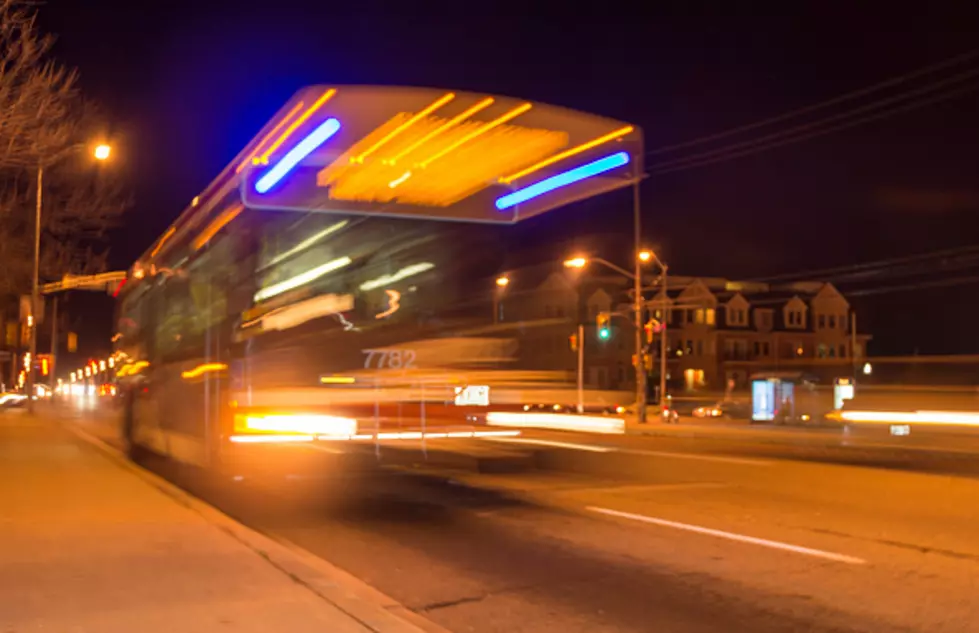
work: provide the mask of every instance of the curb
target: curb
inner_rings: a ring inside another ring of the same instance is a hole
[[[242,544],[291,579],[375,633],[452,633],[418,614],[354,576],[307,551],[291,543],[254,530],[236,521],[216,508],[195,497],[159,476],[133,463],[118,450],[99,438],[73,426],[61,424],[76,436],[96,449],[118,466],[137,476],[179,504],[195,512],[207,522]]]

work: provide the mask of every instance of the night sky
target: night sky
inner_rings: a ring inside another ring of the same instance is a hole
[[[609,10],[581,12],[570,3],[491,3],[273,2],[172,0],[149,9],[127,0],[55,0],[41,8],[41,27],[59,36],[56,55],[81,71],[83,89],[103,106],[113,125],[116,168],[125,170],[135,188],[136,204],[113,246],[114,265],[126,268],[300,86],[316,83],[410,84],[507,94],[599,113],[643,125],[649,150],[707,135],[826,99],[966,52],[979,45],[978,3],[930,3],[903,10],[898,3],[777,3],[778,12],[718,12],[688,2],[630,13],[627,3],[591,3]],[[649,178],[642,186],[644,234],[678,273],[753,278],[857,263],[976,243],[979,207],[979,89],[956,98],[843,131],[710,166]],[[871,353],[979,352],[979,339],[972,325],[977,284],[927,291],[888,292],[856,300],[865,324],[876,336]],[[560,256],[568,240],[605,231],[613,242],[631,231],[631,199],[626,191],[543,217],[535,227],[544,256]],[[646,167],[695,152],[715,145],[651,157]],[[919,327],[943,312],[943,327]],[[979,69],[978,58],[958,70]]]

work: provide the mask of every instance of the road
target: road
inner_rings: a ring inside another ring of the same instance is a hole
[[[551,433],[527,435],[531,443],[511,443],[506,449],[532,458],[513,472],[495,474],[434,464],[324,473],[322,477],[253,481],[205,476],[153,459],[147,465],[250,526],[305,548],[354,574],[442,627],[456,632],[589,631],[751,632],[802,631],[967,631],[979,629],[979,605],[973,600],[979,587],[979,482],[965,469],[965,476],[898,470],[893,449],[860,448],[860,460],[825,458],[825,442],[780,444],[746,436],[742,439],[671,436],[600,438]],[[971,461],[960,454],[955,470]]]

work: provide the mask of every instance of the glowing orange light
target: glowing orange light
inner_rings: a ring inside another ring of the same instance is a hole
[[[272,130],[263,137],[257,145],[255,150],[236,167],[235,173],[240,173],[258,154],[261,149],[269,139],[275,135],[303,106],[304,104],[301,100],[280,120]]]
[[[166,242],[176,231],[175,227],[171,226],[164,234],[153,250],[151,252],[150,256],[154,258]]]
[[[479,136],[517,117],[532,108],[533,104],[529,103],[525,103],[511,110],[497,118],[477,128],[441,150],[432,156],[421,162],[419,166],[424,168],[466,143]]]
[[[211,224],[194,240],[193,245],[194,250],[198,250],[211,240],[219,231],[241,213],[244,209],[244,205],[238,204],[226,210],[211,222]]]
[[[638,253],[637,258],[642,262],[649,262],[653,257],[653,253],[647,250],[643,250]]]
[[[197,366],[190,370],[185,371],[181,373],[181,377],[188,380],[198,377],[206,373],[226,370],[228,366],[223,363],[206,363]]]
[[[423,144],[450,128],[460,123],[471,116],[488,107],[494,103],[493,97],[487,97],[458,115],[428,133],[402,150],[388,161],[394,163]]]
[[[499,179],[499,183],[508,184],[513,181],[564,159],[578,154],[631,133],[635,128],[632,126],[626,126],[607,134],[557,154],[532,165],[522,170],[508,176]]]
[[[260,162],[267,162],[269,156],[285,142],[297,128],[301,125],[324,104],[336,94],[336,89],[328,89],[317,101],[291,124],[288,127],[283,133],[260,157]]]
[[[357,380],[353,377],[349,376],[321,376],[319,380],[321,384],[354,384]]]
[[[587,265],[588,261],[585,257],[577,257],[572,259],[566,260],[563,263],[564,266],[568,268],[583,268]]]
[[[375,316],[376,319],[380,319],[385,318],[397,312],[400,308],[400,304],[401,292],[391,289],[386,289],[386,293],[388,297],[388,308]]]
[[[357,156],[352,158],[350,162],[362,163],[366,157],[373,153],[396,136],[419,121],[455,98],[456,94],[450,92],[440,98],[419,112],[414,115],[391,131],[369,148]]]
[[[507,286],[510,282],[509,278],[505,275],[497,278],[495,282],[497,286],[502,288]]]

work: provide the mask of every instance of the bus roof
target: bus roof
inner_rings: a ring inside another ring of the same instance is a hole
[[[441,89],[379,86],[311,86],[298,91],[192,203],[142,257],[141,262],[151,262],[171,244],[187,238],[229,193],[238,188],[245,205],[250,208],[401,216],[458,221],[510,223],[632,183],[642,173],[643,139],[639,126],[560,107],[503,96]]]

